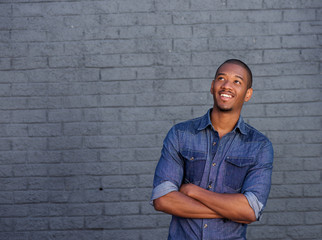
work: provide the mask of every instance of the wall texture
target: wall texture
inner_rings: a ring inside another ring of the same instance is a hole
[[[269,136],[275,149],[273,184],[266,211],[261,222],[249,225],[248,239],[322,239],[322,123],[321,74],[322,0],[161,0],[95,0],[0,0],[0,236],[1,240],[44,240],[48,239],[71,240],[121,239],[142,240],[157,240],[166,239],[170,217],[156,212],[149,204],[153,174],[165,134],[174,123],[203,115],[212,104],[209,88],[216,69],[220,63],[229,58],[239,58],[249,64],[254,74],[254,97],[244,108],[243,114],[246,121]]]

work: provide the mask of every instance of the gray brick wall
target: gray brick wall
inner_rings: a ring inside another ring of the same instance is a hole
[[[254,97],[242,110],[245,120],[269,136],[275,146],[275,158],[272,188],[266,211],[262,220],[249,226],[248,239],[322,239],[322,130],[321,78],[322,0],[290,0],[286,1],[268,0],[93,0],[47,0],[2,0],[0,4],[0,238],[14,240],[72,239],[83,240],[107,239],[156,240],[166,239],[170,217],[156,212],[149,204],[153,174],[165,134],[174,123],[202,115],[212,104],[209,86],[218,64],[229,58],[240,58],[249,64],[254,74]]]

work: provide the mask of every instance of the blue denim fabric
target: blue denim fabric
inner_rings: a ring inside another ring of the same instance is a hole
[[[178,191],[180,187],[183,183],[192,183],[205,189],[219,193],[241,193],[245,195],[257,218],[259,219],[265,206],[270,191],[273,157],[273,150],[272,145],[268,138],[252,127],[245,123],[241,116],[233,131],[220,138],[218,134],[213,128],[210,119],[211,108],[204,116],[191,120],[177,124],[172,127],[165,139],[160,159],[156,168],[153,185],[153,190],[151,199],[151,203],[156,199],[173,191]],[[168,239],[179,240],[194,240],[201,239],[205,240],[222,239],[246,239],[246,231],[247,225],[234,222],[227,219],[190,219],[173,216],[170,226]]]

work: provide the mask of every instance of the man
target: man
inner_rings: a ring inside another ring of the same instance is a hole
[[[151,199],[156,210],[173,215],[170,226],[168,239],[174,240],[217,239],[246,239],[246,229],[248,224],[259,219],[266,203],[270,191],[273,155],[272,143],[261,133],[244,122],[240,115],[243,103],[249,101],[253,93],[252,84],[252,73],[246,64],[236,59],[229,59],[218,68],[210,89],[214,102],[213,107],[204,116],[177,124],[171,129],[165,139],[160,159],[156,168]]]

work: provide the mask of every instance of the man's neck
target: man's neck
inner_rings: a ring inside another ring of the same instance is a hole
[[[210,116],[212,124],[214,128],[218,133],[220,138],[221,138],[225,135],[233,130],[236,125],[238,121],[240,116],[240,112],[238,113],[220,111],[220,110],[213,108],[213,109]]]

